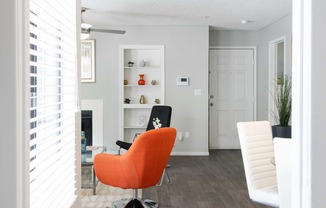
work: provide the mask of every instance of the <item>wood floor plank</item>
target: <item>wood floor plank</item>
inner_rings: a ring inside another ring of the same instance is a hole
[[[247,189],[241,154],[240,150],[214,150],[210,152],[210,156],[171,156],[169,162],[171,166],[168,170],[171,181],[168,185],[166,179],[161,187],[152,187],[143,190],[143,197],[157,201],[161,208],[247,208],[265,208],[269,206],[259,204],[250,200]]]

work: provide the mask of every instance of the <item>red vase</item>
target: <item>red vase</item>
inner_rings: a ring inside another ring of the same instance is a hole
[[[140,77],[138,81],[138,85],[145,85],[144,74],[139,74],[139,78]]]

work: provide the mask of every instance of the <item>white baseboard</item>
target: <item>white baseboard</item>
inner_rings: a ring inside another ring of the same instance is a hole
[[[219,149],[240,149],[240,146],[212,146],[211,145],[210,150]]]

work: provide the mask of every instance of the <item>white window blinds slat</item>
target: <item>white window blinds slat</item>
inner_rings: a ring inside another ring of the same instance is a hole
[[[30,0],[30,102],[30,173],[29,177],[30,181],[30,208],[36,208],[51,207],[55,208],[60,207],[70,207],[76,198],[75,192],[76,188],[75,169],[75,113],[76,73],[76,6],[76,1],[72,0]]]

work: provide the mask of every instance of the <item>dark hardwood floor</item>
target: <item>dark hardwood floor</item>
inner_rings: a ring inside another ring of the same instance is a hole
[[[264,208],[269,207],[251,201],[248,195],[242,160],[241,154],[240,150],[214,150],[210,152],[210,156],[171,156],[169,162],[172,167],[168,169],[171,181],[169,184],[165,180],[162,186],[158,187],[153,187],[143,190],[143,198],[153,199],[158,202],[161,208],[168,208],[172,207],[185,208]]]

